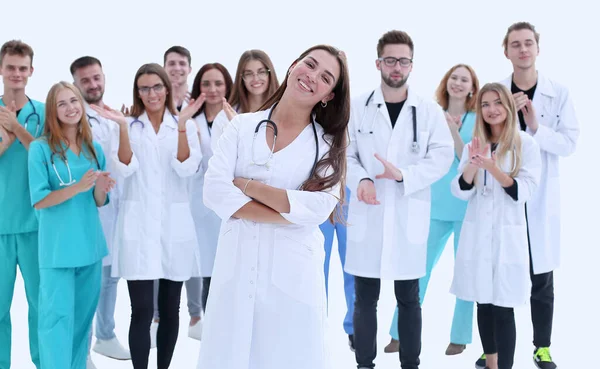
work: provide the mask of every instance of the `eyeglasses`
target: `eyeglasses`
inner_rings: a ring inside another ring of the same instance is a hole
[[[164,84],[157,84],[151,87],[143,86],[144,87],[139,87],[138,90],[141,95],[147,95],[151,92],[149,91],[152,90],[157,94],[163,91],[164,87],[165,87]]]
[[[412,59],[401,57],[403,58],[387,57],[381,57],[376,60],[383,61],[385,65],[389,67],[393,67],[398,63],[399,63],[401,67],[407,67],[411,65],[412,61]]]
[[[267,70],[262,69],[255,73],[251,71],[247,71],[243,73],[241,75],[244,81],[248,82],[252,80],[254,76],[256,76],[260,79],[266,79],[270,71],[271,70],[265,69]]]

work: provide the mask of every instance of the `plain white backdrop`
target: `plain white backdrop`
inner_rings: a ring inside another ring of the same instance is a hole
[[[193,69],[189,83],[204,63],[219,61],[234,73],[240,53],[251,48],[263,49],[271,56],[280,80],[293,60],[308,47],[320,43],[332,44],[345,51],[348,57],[352,96],[374,89],[380,82],[375,65],[377,39],[387,30],[396,29],[407,31],[415,42],[414,67],[408,84],[420,93],[431,97],[443,75],[455,63],[467,63],[474,67],[482,84],[503,79],[512,72],[500,44],[510,23],[523,20],[532,22],[541,34],[538,69],[569,87],[577,111],[581,132],[576,153],[561,161],[562,209],[562,265],[555,273],[556,298],[552,353],[560,368],[593,367],[596,341],[600,326],[597,307],[599,243],[593,227],[597,227],[599,200],[597,186],[598,104],[595,94],[599,83],[595,38],[600,30],[591,1],[509,1],[493,2],[469,1],[377,1],[309,0],[294,2],[268,1],[125,1],[107,0],[100,2],[30,0],[17,6],[3,1],[0,25],[0,43],[17,38],[29,43],[34,49],[34,73],[26,92],[31,98],[44,101],[50,85],[61,80],[72,81],[68,65],[79,56],[94,55],[102,61],[106,77],[105,102],[114,107],[132,103],[133,77],[138,67],[147,62],[162,63],[164,50],[173,45],[183,45],[191,51]],[[448,343],[454,299],[448,292],[452,276],[451,240],[434,272],[423,308],[423,329],[422,368],[470,369],[482,350],[474,320],[473,342],[461,356],[445,357],[444,351]],[[330,329],[336,368],[356,368],[354,355],[349,351],[342,324],[345,308],[339,259],[332,257],[330,283]],[[13,329],[13,368],[31,369],[27,332],[27,307],[21,276],[16,283],[12,309]],[[382,352],[389,340],[388,332],[394,306],[392,282],[383,282],[379,308],[378,355],[377,368],[399,368],[398,356]],[[195,369],[200,343],[187,337],[188,316],[184,289],[181,304],[181,330],[171,368]],[[516,310],[517,328],[517,346],[514,368],[532,368],[532,333],[529,310],[527,306]],[[130,313],[126,284],[121,281],[116,310],[116,335],[126,345]],[[131,361],[117,362],[92,353],[98,369],[131,368]],[[150,367],[155,367],[156,351],[152,349]]]

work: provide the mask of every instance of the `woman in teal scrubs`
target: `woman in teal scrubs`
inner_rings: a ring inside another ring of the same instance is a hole
[[[459,199],[452,195],[450,189],[450,184],[457,174],[458,166],[464,145],[471,141],[475,123],[476,98],[479,88],[479,82],[474,70],[470,66],[463,64],[454,65],[445,75],[436,90],[436,100],[444,109],[447,121],[453,138],[455,150],[455,159],[448,173],[431,186],[431,204],[430,227],[428,241],[426,275],[419,280],[420,300],[422,305],[433,267],[437,264],[450,236],[454,233],[454,254],[456,255],[461,227],[466,210],[467,202]],[[446,350],[446,355],[454,355],[462,353],[468,344],[472,342],[473,308],[473,303],[457,299],[455,307],[451,331],[450,343]],[[385,352],[398,352],[399,346],[397,325],[398,313],[396,308],[390,330],[392,341],[385,347]]]
[[[39,335],[41,367],[45,369],[85,369],[88,347],[88,336],[100,293],[102,259],[108,252],[100,221],[97,207],[106,205],[109,200],[107,194],[115,183],[104,170],[106,160],[100,145],[92,141],[92,133],[86,118],[82,97],[74,86],[65,82],[59,82],[51,88],[46,101],[46,123],[43,136],[30,144],[28,162],[31,203],[35,207],[39,223],[39,262],[40,272],[38,337]]]

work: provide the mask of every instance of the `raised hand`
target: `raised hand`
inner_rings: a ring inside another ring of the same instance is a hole
[[[186,107],[180,112],[179,117],[179,125],[185,127],[185,123],[201,108],[206,99],[204,92],[196,99],[191,99]]]
[[[122,112],[112,109],[108,106],[104,104],[104,108],[93,104],[89,106],[101,116],[106,119],[108,119],[117,122],[121,126],[127,126],[127,120]]]
[[[523,117],[526,124],[533,132],[537,131],[538,125],[537,119],[536,117],[536,113],[531,100],[528,100],[523,108],[521,108],[521,112],[523,113]]]
[[[488,144],[487,143],[484,147],[480,142],[478,137],[473,137],[472,141],[468,144],[468,148],[470,163],[474,165],[477,165],[474,161],[477,156],[485,156],[489,150],[490,145]]]
[[[0,127],[4,128],[7,132],[12,133],[16,128],[19,124],[16,114],[17,109],[15,101],[13,100],[10,105],[11,106],[6,107],[0,106]]]
[[[489,172],[491,172],[494,167],[496,167],[496,155],[495,151],[493,152],[492,153],[491,158],[489,158],[483,155],[476,155],[474,159],[473,160],[474,165]]]
[[[379,205],[380,203],[376,197],[376,189],[374,184],[371,180],[365,179],[360,181],[357,191],[357,196],[358,200],[370,205]]]
[[[123,104],[120,111],[125,116],[131,116],[131,112],[133,111],[133,106],[129,107],[126,107],[125,104]]]
[[[455,132],[459,131],[462,125],[462,121],[460,116],[453,116],[446,112],[445,113],[445,117],[448,125],[451,130]]]
[[[227,100],[224,96],[223,98],[223,109],[229,121],[231,121],[237,114],[237,113],[231,106],[227,101]]]
[[[523,92],[519,92],[514,94],[513,95],[517,111],[522,109],[526,104],[529,99],[527,95]]]
[[[384,167],[384,171],[382,174],[376,175],[375,179],[388,179],[400,181],[404,178],[403,177],[401,171],[388,161],[382,158],[379,154],[375,153],[375,157],[382,163]]]

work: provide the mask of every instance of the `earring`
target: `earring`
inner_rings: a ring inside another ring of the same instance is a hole
[[[326,108],[327,104],[327,102],[321,102],[321,106],[324,108]]]
[[[472,92],[469,92],[468,94],[468,98],[471,98],[472,96]]]

